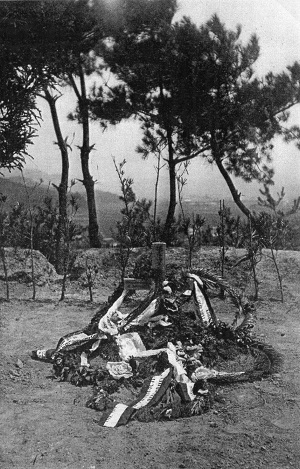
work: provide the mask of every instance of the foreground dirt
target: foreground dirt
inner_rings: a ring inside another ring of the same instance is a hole
[[[253,469],[262,467],[270,469],[300,468],[300,382],[299,367],[300,349],[299,286],[300,252],[281,252],[279,258],[284,278],[285,302],[281,303],[275,274],[269,261],[265,260],[260,264],[261,298],[257,304],[258,317],[255,332],[257,336],[276,347],[284,356],[284,365],[281,373],[263,381],[229,386],[219,387],[219,398],[212,411],[201,416],[169,422],[147,423],[133,422],[126,426],[115,429],[103,428],[98,425],[99,413],[85,407],[85,403],[92,392],[91,388],[80,388],[52,379],[51,365],[31,360],[30,353],[33,349],[55,346],[59,337],[86,325],[97,309],[97,304],[106,299],[113,286],[109,274],[105,275],[95,298],[97,303],[92,305],[87,302],[87,293],[74,286],[66,301],[59,303],[59,286],[38,288],[37,301],[30,301],[31,287],[18,284],[11,285],[12,300],[8,303],[1,300],[0,335],[0,381],[1,391],[0,414],[1,447],[0,464],[1,469],[17,468],[22,469],[100,469],[126,468],[147,469],[180,468],[217,469],[234,468]],[[230,306],[226,303],[223,308],[218,304],[217,314],[224,321],[230,314]],[[174,250],[169,255],[169,261],[180,262],[180,254]],[[4,285],[1,284],[0,296],[4,297]]]

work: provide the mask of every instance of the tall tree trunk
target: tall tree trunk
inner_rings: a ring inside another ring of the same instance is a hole
[[[57,141],[61,154],[62,167],[61,176],[61,180],[59,186],[54,186],[58,189],[59,203],[59,215],[56,245],[56,256],[55,266],[58,273],[63,275],[64,269],[65,248],[67,232],[66,228],[67,224],[67,197],[69,173],[69,161],[67,144],[62,135],[61,129],[56,107],[56,101],[58,97],[52,96],[48,89],[46,89],[44,98],[46,99],[49,105]]]
[[[211,151],[212,149],[212,155],[215,162],[228,187],[230,191],[234,201],[238,207],[247,218],[252,218],[252,214],[250,210],[245,206],[241,200],[241,195],[236,188],[229,174],[223,165],[221,155],[219,151],[217,142],[212,137]]]
[[[172,134],[171,130],[167,130],[168,150],[168,154],[169,176],[169,204],[168,211],[164,228],[163,238],[167,245],[170,245],[172,238],[172,227],[174,220],[175,216],[176,204],[176,163],[174,160],[174,154],[172,142]]]
[[[160,164],[161,158],[161,154],[159,150],[158,158],[158,162],[156,170],[157,172],[155,184],[154,197],[154,204],[153,221],[154,229],[153,234],[153,238],[154,242],[158,240],[156,240],[157,232],[157,214],[158,194],[158,189],[160,173],[162,167]]]
[[[90,247],[96,248],[101,247],[101,243],[97,218],[94,185],[95,183],[89,171],[89,156],[93,146],[90,146],[89,119],[88,101],[87,100],[85,79],[83,65],[79,62],[79,73],[81,94],[79,91],[73,77],[71,77],[71,83],[78,99],[83,135],[82,138],[82,145],[80,148],[81,163],[83,178],[83,184],[86,190],[88,210],[89,220],[89,235]]]
[[[85,151],[84,145],[81,148],[81,162],[83,177],[83,183],[86,190],[88,210],[89,220],[89,235],[90,247],[95,248],[101,247],[101,243],[99,233],[99,228],[97,220],[97,215],[95,197],[94,185],[94,181],[91,175],[90,176],[88,161],[89,163],[89,150]]]

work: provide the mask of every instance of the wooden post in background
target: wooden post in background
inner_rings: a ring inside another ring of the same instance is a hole
[[[161,283],[165,280],[166,272],[166,243],[160,242],[155,242],[153,243],[152,244],[152,268],[156,285],[157,286],[161,285]]]

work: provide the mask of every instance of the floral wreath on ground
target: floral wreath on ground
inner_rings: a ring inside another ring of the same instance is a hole
[[[50,361],[53,365],[54,376],[61,381],[68,381],[77,386],[93,385],[93,394],[86,405],[101,412],[100,425],[113,427],[125,424],[131,419],[146,421],[186,417],[200,414],[209,410],[213,404],[217,387],[223,384],[258,380],[279,371],[283,359],[273,347],[255,339],[253,332],[255,321],[255,310],[252,304],[244,300],[239,292],[211,272],[200,269],[152,286],[147,296],[134,307],[130,308],[135,293],[120,286],[94,316],[86,328],[66,335],[60,339],[55,349],[33,351],[32,358]],[[231,325],[218,321],[208,295],[208,290],[217,288],[226,292],[235,308],[235,318]]]

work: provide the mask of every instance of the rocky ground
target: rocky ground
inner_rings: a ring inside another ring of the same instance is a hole
[[[88,301],[89,296],[82,277],[69,283],[65,302],[60,302],[60,279],[49,271],[41,276],[35,301],[31,301],[32,289],[30,284],[14,280],[10,282],[11,302],[5,302],[5,282],[0,283],[0,338],[0,384],[1,388],[0,415],[1,443],[0,467],[4,469],[16,468],[21,469],[104,469],[123,468],[150,469],[165,468],[230,469],[249,468],[282,469],[300,467],[300,378],[299,374],[300,334],[299,304],[300,298],[300,252],[279,252],[279,264],[283,275],[285,301],[281,302],[276,276],[270,260],[266,258],[259,264],[260,298],[257,304],[257,322],[254,333],[284,355],[284,364],[281,373],[259,382],[223,386],[219,391],[219,398],[211,411],[200,416],[168,422],[148,423],[131,422],[127,426],[114,429],[100,427],[97,422],[100,414],[84,406],[91,393],[90,387],[80,388],[53,379],[50,364],[34,361],[29,357],[32,349],[54,347],[62,335],[84,327],[117,284],[117,272],[107,251],[103,251],[98,259],[100,269],[94,294],[94,304]],[[195,262],[203,266],[215,266],[218,250],[204,250]],[[233,316],[230,304],[217,302],[216,311],[219,319],[232,321]],[[167,262],[183,266],[184,254],[179,248],[167,252]],[[241,269],[240,275],[231,277],[236,286],[246,279]],[[230,255],[238,256],[239,252]]]

